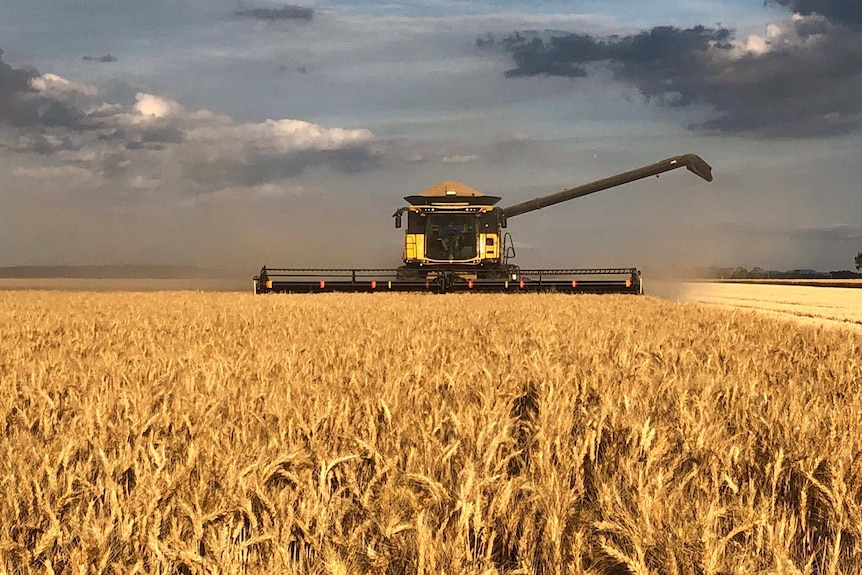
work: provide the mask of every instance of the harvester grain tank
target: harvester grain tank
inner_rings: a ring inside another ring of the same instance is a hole
[[[580,268],[528,270],[509,262],[515,252],[510,235],[505,232],[509,219],[546,207],[683,167],[707,181],[712,181],[711,167],[697,155],[686,154],[504,208],[496,206],[502,198],[483,194],[459,182],[442,182],[416,195],[406,196],[407,206],[400,208],[393,214],[396,228],[402,228],[406,217],[403,265],[396,269],[312,269],[262,268],[260,274],[254,278],[255,293],[281,292],[370,291],[429,291],[437,293],[459,291],[507,292],[536,291],[642,293],[642,279],[637,268]]]

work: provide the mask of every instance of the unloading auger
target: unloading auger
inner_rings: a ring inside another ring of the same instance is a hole
[[[405,213],[407,217],[402,267],[392,269],[319,269],[263,268],[254,279],[254,293],[289,292],[296,293],[389,291],[446,293],[463,291],[500,292],[643,293],[642,273],[636,268],[523,269],[508,261],[516,255],[510,234],[505,231],[509,218],[683,167],[708,182],[713,180],[711,166],[696,154],[684,154],[636,169],[503,208],[496,206],[501,197],[485,195],[461,183],[448,181],[437,184],[419,194],[405,197],[409,205],[398,209],[393,215],[396,228],[402,228]]]

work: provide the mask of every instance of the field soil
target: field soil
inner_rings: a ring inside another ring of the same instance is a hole
[[[862,332],[862,290],[853,288],[800,286],[787,284],[781,285],[750,283],[672,282],[654,282],[647,285],[647,292],[666,299],[707,304],[734,310],[755,311],[805,324],[832,327],[841,327]]]
[[[862,335],[846,329],[805,326],[761,314],[643,296],[347,294],[254,296],[249,293],[2,291],[0,306],[0,573],[522,574],[762,574],[857,575],[862,564]]]

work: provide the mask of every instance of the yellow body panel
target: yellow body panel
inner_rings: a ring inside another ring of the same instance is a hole
[[[406,234],[405,239],[405,261],[421,260],[425,258],[425,238],[424,234]]]
[[[492,234],[480,234],[479,242],[480,250],[480,256],[482,260],[491,259],[497,259],[499,256],[499,238],[498,234],[494,233]]]
[[[416,254],[418,259],[425,259],[425,238],[424,234],[416,234]]]
[[[405,261],[415,260],[417,258],[416,251],[416,234],[406,234],[405,239],[405,248],[404,257]]]

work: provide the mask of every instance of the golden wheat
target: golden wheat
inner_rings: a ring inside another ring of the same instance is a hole
[[[447,573],[738,574],[761,573],[856,574],[862,559],[862,334],[801,326],[758,315],[643,298],[614,296],[376,295],[266,296],[202,293],[0,292],[0,573]]]

